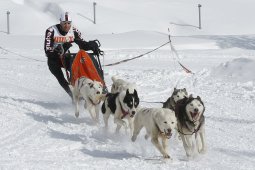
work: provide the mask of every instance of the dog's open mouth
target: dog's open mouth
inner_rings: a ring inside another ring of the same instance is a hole
[[[199,114],[199,112],[190,112],[190,114],[193,120],[196,120]]]
[[[170,139],[172,135],[172,133],[171,129],[167,129],[169,130],[164,130],[164,133],[163,133],[166,138]]]

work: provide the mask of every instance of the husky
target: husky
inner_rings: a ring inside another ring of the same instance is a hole
[[[187,94],[186,88],[180,89],[174,88],[174,90],[172,94],[167,100],[167,101],[163,103],[163,108],[168,108],[172,110],[175,110],[175,106],[177,102],[185,97],[188,97],[188,92]]]
[[[130,92],[128,88],[127,90],[117,93],[108,93],[102,106],[101,110],[103,114],[104,121],[106,129],[108,128],[108,120],[110,115],[114,115],[114,123],[116,123],[117,124],[116,133],[119,133],[120,128],[123,126],[127,132],[128,127],[126,123],[123,119],[127,119],[129,124],[130,132],[131,135],[133,132],[133,121],[135,114],[136,114],[139,103],[139,99],[138,94],[136,90],[131,91]]]
[[[185,98],[177,102],[176,106],[175,113],[177,117],[177,125],[179,134],[181,137],[186,154],[188,158],[194,156],[195,152],[195,148],[197,148],[198,153],[204,153],[206,152],[205,131],[204,124],[205,126],[205,119],[204,114],[205,108],[204,104],[199,96],[198,95],[195,99],[191,94],[187,99],[185,96]],[[195,144],[193,139],[195,137]]]
[[[177,122],[174,111],[164,108],[140,108],[138,112],[135,117],[134,124],[134,130],[133,135],[131,139],[133,142],[136,140],[137,136],[142,128],[145,127],[146,129],[147,134],[145,135],[145,139],[148,139],[151,135],[151,141],[156,148],[160,151],[164,158],[170,158],[169,154],[167,153],[168,141],[168,140],[172,135],[173,130],[177,128]],[[159,141],[159,138],[161,138],[162,142]]]
[[[128,90],[126,89],[132,90],[137,89],[135,84],[133,83],[128,82],[122,79],[117,79],[116,76],[112,76],[112,78],[111,78],[113,82],[111,89],[111,93],[116,93],[124,91]]]
[[[104,99],[105,95],[103,94],[102,93],[103,86],[101,82],[96,81],[92,81],[91,79],[83,77],[81,77],[75,81],[75,84],[73,90],[73,102],[75,106],[75,116],[78,117],[79,117],[79,102],[80,98],[83,98],[85,101],[84,108],[88,110],[93,120],[97,123],[99,122],[99,116],[100,106],[100,102]]]

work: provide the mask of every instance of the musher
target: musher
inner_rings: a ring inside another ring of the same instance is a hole
[[[48,59],[48,66],[51,73],[55,76],[59,83],[71,98],[72,98],[72,93],[70,89],[68,81],[65,78],[63,73],[61,69],[63,66],[63,61],[61,58],[64,53],[72,46],[71,43],[74,42],[78,45],[80,49],[88,50],[92,50],[95,55],[99,55],[100,51],[98,44],[94,41],[90,41],[88,42],[84,41],[81,35],[80,31],[77,30],[72,24],[72,20],[68,12],[64,12],[61,16],[60,19],[60,23],[52,26],[47,29],[45,35],[45,40],[44,47],[45,53]],[[66,68],[70,68],[70,65],[66,65]],[[65,62],[66,64],[71,63],[69,62]]]

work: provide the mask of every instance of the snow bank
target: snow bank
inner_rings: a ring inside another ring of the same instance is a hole
[[[220,78],[232,81],[241,82],[254,81],[255,79],[255,74],[254,76],[255,68],[255,61],[251,59],[245,58],[236,58],[238,59],[234,59],[231,61],[226,62],[221,64],[212,70],[212,75],[213,75]]]

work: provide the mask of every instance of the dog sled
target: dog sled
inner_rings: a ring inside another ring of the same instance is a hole
[[[73,87],[74,85],[76,80],[82,77],[85,77],[90,79],[94,81],[94,80],[102,83],[103,86],[105,86],[103,70],[101,64],[99,57],[98,56],[103,54],[103,50],[102,52],[99,48],[99,54],[96,55],[95,53],[89,53],[82,49],[81,49],[76,53],[72,53],[68,52],[62,55],[62,64],[65,69],[67,78],[69,82]],[[100,43],[99,46],[100,48]]]

